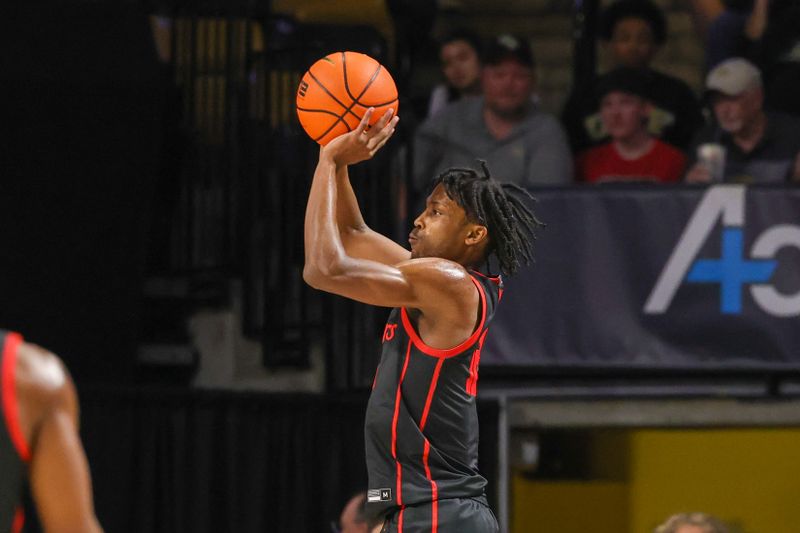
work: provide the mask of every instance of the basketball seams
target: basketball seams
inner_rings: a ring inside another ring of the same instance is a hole
[[[398,101],[398,97],[383,103],[367,103],[361,102],[361,99],[377,79],[382,69],[386,69],[378,62],[377,67],[366,84],[361,92],[358,96],[354,96],[349,87],[344,52],[342,52],[343,70],[345,89],[348,95],[353,101],[353,103],[366,108],[371,107],[379,107],[389,105]]]
[[[314,74],[309,68],[308,73],[312,79],[331,99],[342,107],[346,111],[348,106],[341,101],[332,93],[330,91]]]
[[[341,116],[331,111],[325,109],[309,108],[305,108],[297,107],[297,110],[300,111],[310,113],[322,113],[331,115],[338,118]]]
[[[340,115],[327,111],[326,112],[337,117],[337,120],[332,123],[325,131],[314,139],[317,142],[324,137],[339,123],[344,124],[348,132],[352,131],[352,129],[348,123],[343,119],[343,116],[348,113],[361,120],[356,114],[351,111],[352,105],[349,108],[327,89],[324,84],[319,81],[310,69],[309,69],[308,73],[316,84],[333,100],[344,108],[344,112]]]
[[[381,64],[368,56],[354,52],[339,52],[340,59],[342,64],[340,85],[336,86],[337,82],[335,71],[330,72],[326,71],[315,74],[311,68],[307,71],[308,77],[318,89],[313,102],[309,108],[297,106],[298,116],[304,117],[302,121],[305,129],[309,132],[307,124],[317,124],[312,129],[317,129],[328,121],[318,116],[322,115],[336,118],[321,134],[312,137],[315,141],[320,142],[338,128],[338,124],[342,123],[348,132],[354,128],[347,119],[348,115],[359,121],[363,120],[363,112],[369,107],[386,107],[399,101],[399,95],[388,101],[376,104],[366,103],[359,101],[368,93],[370,88],[376,87],[386,96],[384,86],[375,82],[388,76],[390,86],[394,85],[390,74]],[[347,61],[349,53],[352,66],[357,65],[360,71],[356,81],[362,80],[365,68],[370,64],[377,65],[356,97],[349,83]],[[322,78],[335,85],[330,89],[323,83]],[[352,99],[348,106],[344,102],[347,98]],[[314,118],[306,113],[315,113],[318,118]],[[329,63],[333,63],[329,56],[322,59],[327,59]],[[341,112],[337,114],[336,107],[341,108]],[[354,110],[356,106],[363,109]],[[396,88],[392,87],[396,95]],[[362,117],[357,113],[361,111]]]

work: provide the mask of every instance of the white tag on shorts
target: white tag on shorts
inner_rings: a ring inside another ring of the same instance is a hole
[[[376,502],[391,501],[391,488],[383,488],[381,489],[369,489],[367,492],[367,502]]]

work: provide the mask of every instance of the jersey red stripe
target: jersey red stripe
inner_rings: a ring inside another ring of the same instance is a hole
[[[479,276],[489,280],[498,285],[501,283],[501,278],[498,274],[498,276],[490,276],[482,273],[476,270],[471,270],[471,272]]]
[[[410,356],[412,343],[409,342],[403,367],[397,388],[392,426],[392,441],[391,445],[392,451],[392,455],[396,463],[397,474],[396,487],[396,497],[397,505],[402,506],[402,467],[400,462],[397,457],[397,428],[402,392],[402,384],[408,367]],[[402,510],[401,515],[402,518]]]
[[[439,349],[431,347],[424,343],[413,327],[408,316],[406,308],[401,308],[401,317],[404,328],[414,344],[424,354],[436,357],[452,357],[460,354],[477,341],[485,324],[486,316],[486,296],[482,285],[473,276],[469,276],[479,292],[481,307],[481,319],[479,324],[470,337],[455,347],[448,349]]]
[[[435,390],[437,385],[441,369],[445,359],[441,357],[438,361],[433,374],[426,401],[420,422],[420,430],[424,430],[427,420]]]
[[[432,478],[428,460],[430,448],[430,443],[427,438],[425,440],[423,454],[423,462],[426,476],[431,485],[432,503],[432,526],[431,533],[437,533],[438,525],[438,487],[436,483]]]
[[[11,533],[21,533],[23,528],[25,519],[23,510],[20,506],[16,510],[12,524]]]
[[[471,360],[469,377],[467,378],[466,389],[467,393],[474,396],[477,395],[477,387],[479,363],[481,350],[488,331],[488,327],[483,333],[479,341],[478,347],[474,352]]]
[[[17,350],[22,341],[22,337],[15,333],[7,333],[2,355],[2,367],[0,371],[2,382],[2,403],[5,420],[11,440],[21,459],[26,463],[30,461],[30,450],[20,426],[18,406],[15,388],[15,377]]]

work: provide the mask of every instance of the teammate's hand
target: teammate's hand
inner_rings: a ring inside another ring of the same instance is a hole
[[[383,147],[393,134],[400,117],[394,116],[394,109],[389,109],[377,123],[369,128],[369,120],[374,112],[374,108],[369,108],[356,129],[351,132],[338,136],[321,149],[320,157],[330,157],[337,166],[354,164],[372,158],[379,149]]]

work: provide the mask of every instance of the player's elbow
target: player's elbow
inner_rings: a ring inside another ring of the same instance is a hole
[[[341,271],[339,262],[330,260],[332,261],[314,262],[306,261],[303,272],[303,279],[307,284],[316,289],[325,290],[329,284]]]
[[[313,288],[319,289],[322,281],[322,277],[318,268],[313,264],[306,262],[303,271],[303,278],[306,283]]]

